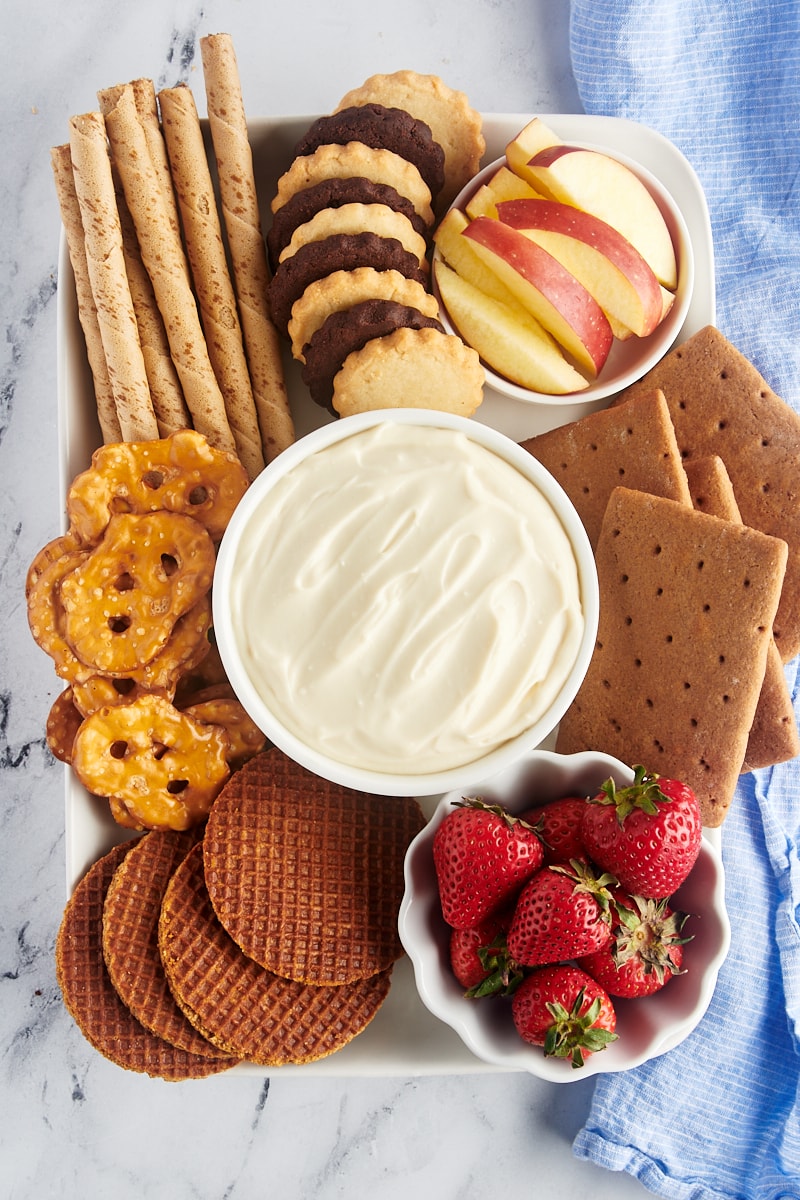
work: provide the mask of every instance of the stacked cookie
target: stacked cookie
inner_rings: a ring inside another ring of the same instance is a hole
[[[89,1042],[121,1067],[169,1079],[198,1077],[223,1070],[243,1060],[265,1066],[310,1062],[339,1050],[368,1025],[389,993],[393,963],[403,953],[396,928],[406,847],[425,822],[416,801],[378,798],[326,783],[273,749],[251,759],[224,787],[206,827],[184,832],[156,830],[114,849],[89,870],[69,901],[58,937],[56,955],[58,978],[66,1005]]]
[[[470,107],[464,94],[448,88],[439,78],[406,71],[374,77],[343,99],[336,111],[315,121],[296,145],[291,165],[278,181],[267,245],[272,275],[269,292],[272,320],[288,340],[313,400],[336,416],[388,407],[431,407],[470,416],[482,400],[483,374],[477,354],[443,329],[429,285],[429,237],[437,214],[477,170],[484,147],[480,118]]]

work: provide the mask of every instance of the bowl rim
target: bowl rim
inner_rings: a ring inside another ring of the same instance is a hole
[[[339,419],[310,432],[285,450],[253,481],[234,512],[219,548],[212,599],[214,628],[217,647],[237,698],[262,732],[285,753],[301,765],[332,782],[374,794],[389,796],[435,796],[457,787],[469,787],[495,773],[543,741],[554,730],[580,686],[593,652],[599,617],[599,588],[594,556],[583,525],[573,505],[557,480],[530,454],[510,438],[491,427],[470,419],[434,409],[380,409]],[[576,658],[555,699],[541,718],[515,737],[469,763],[440,771],[404,775],[378,772],[340,762],[310,747],[279,722],[258,694],[243,665],[227,599],[239,544],[250,518],[268,492],[297,465],[311,455],[349,437],[386,422],[448,429],[463,433],[511,464],[538,487],[555,511],[574,549],[583,609],[584,628]]]
[[[695,277],[694,251],[688,226],[680,207],[665,184],[647,168],[632,158],[600,143],[570,139],[569,145],[600,152],[628,167],[644,184],[655,200],[667,221],[678,258],[678,283],[673,304],[664,320],[641,344],[650,347],[634,364],[616,375],[603,379],[603,371],[586,389],[561,395],[537,392],[515,383],[495,371],[481,359],[487,385],[492,391],[512,399],[533,405],[560,407],[569,404],[595,405],[619,393],[639,380],[667,353],[679,335],[691,303]],[[467,202],[483,183],[501,166],[508,163],[504,154],[485,165],[459,192],[449,207],[464,210]],[[450,317],[436,281],[435,263],[444,257],[434,243],[432,256],[431,287],[439,305],[441,321],[447,332],[461,336]]]
[[[429,878],[433,874],[432,845],[435,832],[460,791],[456,789],[440,797],[429,821],[408,846],[404,864],[404,891],[398,915],[398,934],[412,965],[417,992],[426,1008],[454,1031],[477,1058],[499,1068],[525,1071],[539,1078],[558,1083],[578,1082],[593,1076],[629,1070],[663,1054],[683,1042],[699,1024],[711,1003],[719,971],[728,953],[731,941],[731,927],[725,903],[725,872],[718,840],[704,831],[697,867],[709,877],[703,934],[713,940],[713,951],[699,980],[696,1001],[692,1009],[669,1028],[654,1032],[653,1041],[628,1054],[620,1040],[602,1052],[589,1056],[580,1070],[573,1069],[568,1061],[545,1058],[541,1050],[515,1037],[509,1050],[490,1046],[478,1021],[475,1003],[458,994],[458,984],[442,972],[442,953],[433,941],[421,943],[415,931],[433,922],[444,939],[448,929],[441,915],[435,883],[423,895],[414,887],[421,857],[430,855]],[[538,767],[552,779],[569,772],[588,786],[596,786],[611,774],[620,786],[634,779],[631,767],[601,751],[583,751],[568,755],[536,748],[518,760],[510,771],[533,773]],[[500,801],[504,778],[494,775],[482,788],[490,800]],[[622,1005],[635,1006],[655,998],[614,1002],[619,1015],[626,1012]]]

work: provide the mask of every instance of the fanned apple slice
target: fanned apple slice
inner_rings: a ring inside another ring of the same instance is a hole
[[[465,215],[458,209],[450,209],[441,221],[434,234],[434,242],[444,260],[463,278],[488,295],[510,307],[521,307],[515,295],[482,260],[473,245],[461,235],[470,223]]]
[[[470,241],[484,262],[568,353],[578,366],[594,379],[606,361],[613,340],[613,333],[608,319],[597,302],[580,282],[550,254],[518,231],[486,216],[477,218],[464,229],[463,236]]]
[[[516,199],[542,199],[541,195],[520,177],[506,166],[501,166],[477,191],[469,200],[465,210],[468,217],[473,218],[480,215],[497,216],[496,205],[501,202]]]
[[[611,320],[630,329],[638,336],[648,336],[662,320],[663,308],[660,285],[654,273],[636,248],[614,228],[594,215],[556,201],[520,199],[500,202],[497,208],[499,220],[520,231],[550,253],[575,276],[594,297]]]
[[[533,391],[549,394],[568,394],[584,390],[589,383],[564,357],[555,341],[530,314],[518,307],[513,310],[502,303],[488,296],[459,275],[438,258],[433,264],[436,280],[442,300],[455,327],[464,340],[475,349],[488,366],[514,383]]]
[[[526,169],[528,164],[537,154],[546,149],[564,144],[561,138],[538,117],[534,117],[506,146],[506,159],[510,170],[529,182],[527,178]]]

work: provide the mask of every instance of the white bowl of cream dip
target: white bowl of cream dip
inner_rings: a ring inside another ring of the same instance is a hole
[[[599,602],[594,559],[582,524],[562,489],[537,460],[509,438],[480,423],[429,409],[396,409],[355,415],[324,425],[287,449],[254,480],[234,514],[220,546],[213,593],[215,635],[224,667],[240,702],[267,737],[295,761],[333,782],[382,795],[432,795],[485,779],[536,746],[555,728],[584,677],[595,644]]]

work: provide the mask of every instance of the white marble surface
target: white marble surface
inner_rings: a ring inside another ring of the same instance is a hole
[[[3,24],[0,302],[5,332],[0,369],[0,662],[0,766],[3,782],[0,822],[1,967],[0,1168],[3,1195],[11,1199],[114,1196],[118,1200],[282,1196],[321,1199],[338,1195],[469,1199],[500,1185],[507,1194],[582,1197],[590,1188],[597,1200],[646,1195],[641,1185],[573,1160],[570,1145],[591,1100],[591,1081],[559,1086],[508,1074],[334,1078],[297,1075],[222,1077],[195,1084],[166,1084],[121,1072],[90,1049],[62,1007],[54,976],[53,946],[64,903],[63,773],[44,747],[44,720],[59,687],[49,662],[29,638],[23,596],[24,572],[34,552],[58,531],[61,506],[56,467],[56,271],[59,219],[50,172],[49,147],[66,139],[68,116],[95,107],[95,89],[146,74],[162,86],[188,80],[203,106],[198,38],[224,30],[233,35],[249,115],[327,112],[344,92],[374,72],[409,67],[442,75],[486,112],[580,111],[568,61],[566,0],[487,0],[467,6],[452,0],[410,0],[396,8],[359,0],[289,4],[177,0],[79,0],[67,6],[4,0]]]

